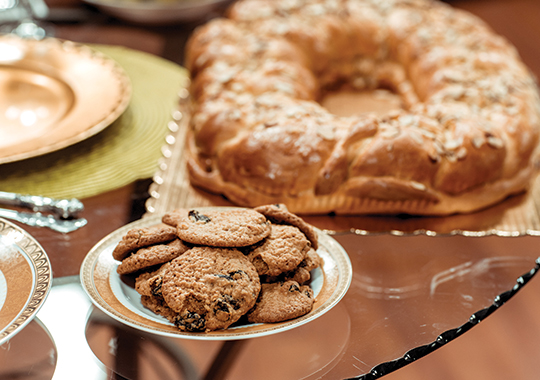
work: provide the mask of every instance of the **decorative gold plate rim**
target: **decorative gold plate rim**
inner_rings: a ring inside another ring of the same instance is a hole
[[[23,68],[62,82],[73,91],[75,98],[72,108],[46,133],[37,136],[31,136],[10,146],[3,147],[0,151],[0,164],[18,161],[50,153],[77,143],[97,134],[110,125],[125,111],[129,104],[132,92],[131,81],[122,67],[112,59],[100,52],[86,45],[70,41],[53,38],[46,38],[40,41],[24,39],[11,35],[0,36],[0,44],[9,44],[25,54],[21,59],[13,61],[0,61],[0,69]]]
[[[190,21],[204,17],[205,14],[209,13],[219,6],[226,5],[234,0],[178,0],[174,2],[160,2],[155,0],[147,2],[112,0],[82,0],[112,15],[125,20],[142,24],[157,24]]]
[[[5,287],[0,288],[6,293],[0,295],[4,300],[14,290],[17,294],[11,297],[18,299],[24,298],[25,302],[19,310],[7,310],[7,305],[0,304],[0,317],[11,318],[8,322],[0,326],[0,346],[14,336],[30,322],[36,315],[45,301],[52,285],[52,269],[48,256],[40,244],[29,234],[24,230],[16,225],[4,219],[0,218],[0,274],[3,278]],[[26,284],[31,288],[28,293],[19,286],[20,278],[5,278],[6,268],[2,268],[4,263],[1,259],[2,255],[6,253],[12,247],[11,253],[22,256],[28,265],[32,275],[31,284]],[[13,315],[12,319],[9,315]]]

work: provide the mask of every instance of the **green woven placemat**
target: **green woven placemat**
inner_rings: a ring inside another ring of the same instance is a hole
[[[132,83],[132,96],[130,104],[122,116],[100,133],[86,140],[61,150],[41,156],[17,162],[0,165],[0,190],[25,194],[33,194],[61,198],[68,197],[85,198],[118,188],[138,180],[152,177],[162,156],[161,150],[168,132],[168,125],[178,101],[178,92],[185,86],[188,77],[186,69],[169,61],[147,53],[116,46],[94,45],[91,46],[115,60],[124,68]]]

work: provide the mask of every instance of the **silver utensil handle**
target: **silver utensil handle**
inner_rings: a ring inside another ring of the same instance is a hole
[[[14,210],[0,209],[0,217],[12,219],[30,226],[42,227],[46,227],[58,232],[67,233],[77,230],[87,224],[87,220],[83,218],[66,220],[58,219],[51,215],[44,215],[37,213],[19,212]]]
[[[58,199],[47,197],[32,195],[25,195],[0,191],[0,203],[28,208],[36,212],[50,212],[63,218],[71,218],[75,216],[84,209],[84,205],[78,199]]]

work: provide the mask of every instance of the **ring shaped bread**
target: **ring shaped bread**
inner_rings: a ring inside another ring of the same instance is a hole
[[[475,16],[437,1],[419,0],[240,0],[228,11],[228,18],[214,20],[196,30],[186,47],[187,65],[192,75],[193,111],[187,145],[189,174],[192,184],[226,196],[236,204],[252,207],[262,204],[285,203],[292,213],[309,214],[335,212],[339,214],[404,213],[423,215],[441,215],[480,209],[527,189],[537,169],[540,106],[535,80],[520,59],[514,47]],[[340,87],[357,91],[387,89],[400,96],[402,108],[382,117],[371,114],[343,117],[332,114],[318,103],[325,94]]]

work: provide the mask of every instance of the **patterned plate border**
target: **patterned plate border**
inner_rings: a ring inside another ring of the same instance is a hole
[[[17,313],[16,317],[7,324],[0,332],[0,345],[4,343],[13,337],[33,319],[45,301],[52,285],[52,268],[47,254],[38,242],[24,230],[16,225],[4,219],[0,218],[0,245],[6,240],[10,240],[17,251],[26,258],[32,271],[33,282],[30,293],[17,295],[17,297],[25,297],[26,301],[22,309]],[[18,289],[10,289],[8,283],[7,292]],[[2,269],[0,259],[0,271]]]
[[[39,41],[33,40],[21,39],[11,35],[0,36],[0,44],[12,45],[16,49],[26,52],[24,67],[28,66],[29,70],[48,76],[58,71],[59,80],[68,86],[75,96],[74,106],[44,135],[40,137],[32,137],[26,140],[7,147],[0,154],[0,164],[9,163],[43,155],[68,147],[91,137],[97,134],[112,124],[128,107],[132,94],[132,86],[130,78],[122,67],[111,58],[87,45],[71,41],[49,37]],[[115,96],[107,101],[103,101],[107,92]],[[6,67],[18,67],[17,64],[11,64]],[[43,70],[40,65],[44,65],[49,69]],[[83,71],[78,68],[87,66]],[[63,61],[62,65],[56,64]]]
[[[112,250],[126,232],[134,228],[147,227],[161,223],[161,215],[154,215],[131,223],[113,232],[104,238],[92,248],[85,258],[81,266],[80,274],[82,286],[92,301],[94,305],[114,319],[131,327],[151,333],[164,336],[200,340],[233,340],[246,339],[274,334],[292,329],[305,324],[321,316],[335,306],[345,295],[352,281],[352,265],[346,252],[333,238],[319,231],[319,248],[318,252],[325,262],[321,271],[323,281],[318,290],[313,310],[308,314],[290,321],[272,324],[254,324],[205,333],[194,333],[182,332],[164,319],[153,318],[142,312],[138,311],[140,300],[127,297],[118,297],[118,290],[112,289],[119,281],[115,278],[118,262],[112,258]]]

